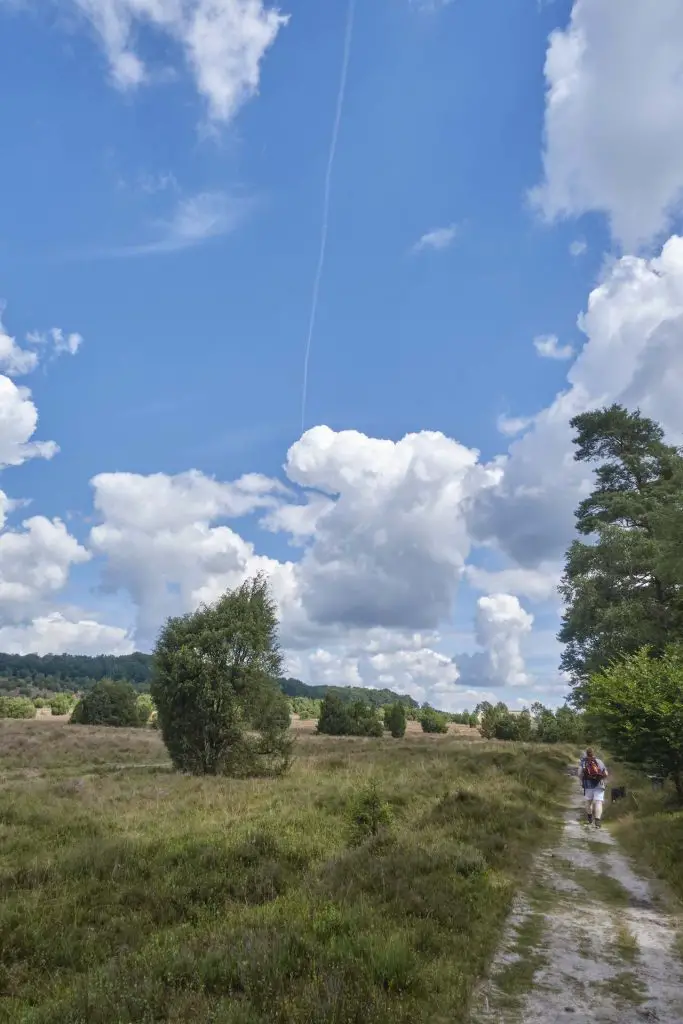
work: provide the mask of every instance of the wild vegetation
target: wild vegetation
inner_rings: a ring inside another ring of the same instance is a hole
[[[585,738],[585,728],[584,715],[569,706],[565,705],[555,710],[546,707],[539,702],[532,703],[531,708],[513,714],[502,701],[493,706],[490,702],[483,702],[478,706],[479,720],[479,730],[482,736],[489,739],[513,740],[525,742],[556,743],[581,743]]]
[[[317,726],[318,733],[333,736],[353,736],[382,737],[384,730],[384,725],[376,709],[364,701],[354,701],[350,703],[343,703],[336,693],[330,693],[323,700]]]
[[[470,995],[496,944],[504,916],[535,849],[547,839],[557,804],[563,800],[564,749],[539,747],[532,758],[520,746],[462,741],[458,735],[338,739],[301,732],[291,772],[276,779],[190,776],[174,772],[158,731],[77,726],[55,719],[0,722],[0,830],[0,933],[4,937],[0,982],[0,1019],[27,1024],[117,1024],[122,1021],[179,1022],[194,1020],[247,1024],[309,1024],[313,1020],[392,1024],[466,1020]]]
[[[616,407],[576,417],[577,459],[598,463],[596,488],[576,513],[581,540],[571,546],[563,579],[565,667],[573,683],[572,704],[553,711],[538,703],[517,714],[501,703],[451,715],[387,691],[308,687],[282,678],[275,609],[264,578],[256,577],[210,606],[165,623],[152,659],[76,659],[68,664],[56,658],[0,661],[19,691],[0,697],[0,935],[0,1016],[19,1024],[112,1024],[127,1020],[162,1023],[199,1019],[225,1024],[310,1024],[315,1020],[374,1024],[465,1020],[473,988],[491,956],[507,909],[535,851],[547,840],[564,797],[563,768],[586,739],[603,741],[614,759],[613,779],[628,778],[629,797],[619,807],[618,835],[681,893],[680,844],[683,839],[683,717],[682,590],[683,459],[651,421]],[[291,714],[317,722],[317,735],[301,728],[292,762]],[[653,796],[642,769],[665,781]],[[53,716],[31,722],[39,707]],[[66,678],[80,697],[74,708]]]
[[[277,636],[278,624],[275,605],[264,577],[258,575],[215,602],[181,618],[171,618],[162,629],[155,648],[151,694],[157,709],[159,728],[175,768],[197,774],[223,774],[239,776],[263,773],[277,774],[287,769],[291,761],[290,718],[288,702],[276,682],[282,662]]]

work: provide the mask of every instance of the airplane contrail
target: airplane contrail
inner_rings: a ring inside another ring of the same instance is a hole
[[[331,189],[331,184],[347,82],[355,15],[355,0],[349,0],[340,83],[337,99],[335,116],[325,178],[322,222],[319,255],[314,280],[304,361],[301,412],[301,432],[305,430],[310,355],[316,320],[320,288],[324,267],[327,243]]]

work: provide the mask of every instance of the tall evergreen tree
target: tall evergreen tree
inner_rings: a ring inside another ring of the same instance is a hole
[[[676,448],[665,443],[662,427],[636,411],[632,413],[618,405],[579,415],[570,422],[575,431],[576,460],[596,465],[596,487],[581,503],[576,511],[577,531],[588,540],[575,540],[569,549],[560,590],[566,604],[559,640],[566,645],[561,664],[576,686],[575,701],[582,702],[582,686],[592,673],[603,670],[613,660],[647,645],[654,657],[660,655],[668,642],[683,638],[683,604],[681,596],[683,557],[675,565],[672,554],[677,535],[675,524],[681,521],[681,499],[683,495],[683,458]]]

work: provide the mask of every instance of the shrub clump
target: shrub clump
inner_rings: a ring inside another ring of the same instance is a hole
[[[385,727],[390,731],[392,738],[401,738],[405,735],[406,729],[406,712],[404,706],[400,701],[386,707],[384,713],[384,719]]]
[[[289,732],[291,716],[288,703],[277,682],[283,664],[277,637],[278,625],[275,605],[264,576],[258,575],[233,591],[226,592],[215,604],[203,606],[192,614],[170,619],[161,630],[154,652],[154,672],[150,692],[157,710],[159,727],[175,768],[194,774],[245,776],[281,773],[291,764],[292,741]]]
[[[71,716],[71,722],[75,724],[118,727],[139,727],[142,723],[137,705],[137,695],[132,685],[124,681],[105,680],[100,681],[78,702]]]
[[[384,731],[383,724],[374,708],[361,701],[343,702],[337,694],[329,693],[323,700],[317,727],[317,733],[328,735],[368,736],[381,737]]]
[[[423,732],[435,734],[446,734],[448,731],[448,720],[446,715],[428,707],[423,709],[420,716],[420,721]]]
[[[50,709],[53,716],[63,716],[69,714],[72,710],[74,705],[74,701],[70,694],[64,693],[59,693],[50,699],[49,704]]]
[[[26,697],[10,696],[0,696],[0,718],[21,719],[31,719],[36,717],[36,707],[32,700]]]

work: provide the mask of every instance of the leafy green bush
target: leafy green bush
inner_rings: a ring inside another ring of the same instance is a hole
[[[136,704],[139,720],[139,724],[142,726],[148,725],[156,712],[153,700],[150,694],[144,693],[137,696]]]
[[[322,700],[303,697],[291,697],[289,702],[292,713],[298,715],[301,720],[313,720],[318,719],[321,711]]]
[[[334,693],[329,693],[323,701],[317,727],[318,733],[329,735],[369,736],[379,737],[383,735],[384,729],[376,709],[360,701],[345,703]]]
[[[26,697],[0,696],[0,718],[23,719],[31,719],[36,717],[36,708],[32,700]]]
[[[616,756],[627,763],[647,770],[673,782],[679,799],[683,800],[683,647],[671,645],[660,658],[653,657],[650,649],[646,648],[615,663],[609,668],[591,677],[583,688],[592,732],[604,740]]]
[[[160,729],[175,768],[195,774],[244,776],[284,772],[291,764],[290,712],[287,699],[277,684],[283,660],[278,646],[276,608],[264,576],[258,575],[235,590],[226,592],[216,603],[179,618],[171,618],[161,630],[155,649],[151,695],[157,708]]]
[[[423,732],[437,734],[446,734],[448,731],[448,721],[446,715],[431,708],[424,708],[421,713],[420,717],[420,721]]]
[[[41,709],[49,707],[49,702],[47,699],[38,697],[33,700],[34,707],[37,709]]]
[[[390,732],[393,738],[401,738],[405,735],[406,727],[406,714],[404,704],[397,702],[384,708],[384,722],[385,726]]]
[[[75,724],[110,726],[115,727],[135,727],[141,724],[137,706],[137,695],[131,684],[123,681],[101,680],[76,705],[71,716],[71,722]]]
[[[49,706],[53,716],[61,716],[69,714],[72,710],[74,703],[73,699],[70,694],[61,693],[54,696],[49,702]]]

